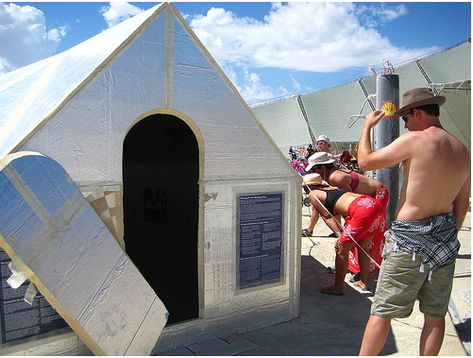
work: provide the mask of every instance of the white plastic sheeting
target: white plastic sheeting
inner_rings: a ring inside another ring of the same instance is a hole
[[[254,107],[253,111],[258,119],[265,128],[284,154],[287,154],[289,149],[293,145],[298,145],[312,142],[305,119],[301,110],[297,97],[291,97],[280,101],[272,103],[271,111],[266,111],[264,107]]]
[[[80,187],[82,191],[93,192],[97,189],[109,192],[118,191],[116,196],[121,198],[123,141],[131,127],[140,120],[154,114],[165,113],[179,117],[191,127],[199,144],[200,168],[199,189],[199,286],[200,318],[164,328],[157,347],[160,351],[197,342],[206,338],[235,333],[290,320],[298,315],[300,271],[300,177],[295,173],[234,87],[196,37],[172,4],[163,4],[119,25],[120,31],[113,28],[102,33],[87,43],[79,44],[80,52],[75,48],[57,56],[56,62],[68,67],[51,67],[47,84],[42,82],[37,94],[45,101],[41,104],[35,98],[21,116],[15,114],[21,99],[20,90],[32,87],[27,76],[17,80],[17,87],[11,86],[0,93],[0,104],[8,104],[11,89],[19,99],[9,104],[9,110],[2,125],[8,126],[11,118],[32,116],[27,127],[19,124],[19,119],[14,121],[10,133],[15,133],[14,138],[1,146],[3,153],[18,150],[28,150],[40,152],[56,160]],[[284,221],[282,244],[282,257],[284,270],[278,283],[236,292],[236,224],[235,199],[239,194],[271,192],[281,191],[286,199],[283,203]],[[87,56],[89,45],[107,48],[110,53],[97,56]],[[80,73],[70,79],[59,73],[61,69],[71,74]],[[8,80],[14,82],[14,72]],[[47,92],[57,92],[50,96]]]
[[[31,281],[95,354],[106,355],[150,355],[167,320],[167,312],[162,302],[115,240],[65,171],[50,158],[32,152],[20,152],[8,156],[0,161],[0,244],[12,260],[15,267],[14,273],[23,275]]]
[[[107,65],[94,71],[94,76],[84,83],[74,96],[68,99],[55,115],[42,123],[41,127],[30,134],[31,138],[24,145],[23,149],[37,151],[52,157],[63,165],[74,180],[80,183],[97,182],[120,183],[122,176],[121,168],[123,140],[133,121],[147,111],[165,106],[165,53],[164,49],[165,29],[165,16],[156,18],[149,26],[145,34],[138,34],[134,41],[130,41],[118,56],[110,58]],[[108,41],[108,37],[115,35],[104,32],[100,43]],[[79,58],[69,66],[80,67],[81,63]],[[120,43],[126,42],[124,38]],[[135,27],[139,24],[133,23]]]
[[[395,74],[400,75],[400,99],[403,92],[409,89],[417,87],[430,87],[447,98],[446,104],[442,106],[440,116],[442,125],[465,144],[470,151],[471,144],[471,42],[467,40],[459,45],[417,60],[395,68]],[[363,103],[368,95],[376,94],[376,76],[368,76],[340,86],[300,95],[307,113],[312,131],[316,134],[325,134],[333,141],[344,141],[349,142],[358,141],[363,120],[360,120],[348,130],[349,116],[359,114]],[[284,118],[280,117],[282,102],[287,107],[292,104],[293,98],[253,106],[255,114],[273,138],[283,153],[288,156],[287,148],[291,145],[309,143],[302,139],[310,137],[308,127],[298,129],[302,132],[297,137],[291,131],[287,131],[287,127],[294,121],[299,124],[300,112]],[[362,114],[368,114],[372,109],[369,104],[365,104]],[[404,125],[400,122],[400,133],[405,133]],[[276,121],[268,120],[272,118],[280,119]]]
[[[22,141],[72,94],[112,53],[116,49],[153,13],[157,11],[158,5],[124,22],[94,37],[67,51],[0,76],[0,139],[0,157],[3,157]]]
[[[206,179],[228,179],[258,176],[260,177],[291,176],[294,172],[285,162],[281,160],[282,156],[259,124],[254,118],[251,111],[234,87],[210,56],[203,46],[196,46],[198,39],[190,34],[191,30],[176,18],[173,27],[174,46],[172,53],[172,88],[169,105],[190,117],[198,126],[202,134],[205,143],[205,157]]]
[[[117,183],[121,181],[121,160],[123,139],[133,122],[145,114],[163,108],[171,108],[184,114],[197,124],[205,142],[206,178],[230,178],[242,174],[241,167],[245,167],[244,175],[273,176],[290,176],[292,169],[280,160],[280,154],[275,154],[273,144],[233,86],[203,47],[195,45],[199,42],[181,18],[162,10],[171,8],[166,4],[149,10],[104,32],[89,40],[61,54],[0,77],[0,83],[7,83],[0,94],[0,114],[3,140],[0,144],[0,157],[15,149],[34,150],[51,156],[65,167],[74,180],[81,182],[106,181]],[[47,78],[24,77],[24,71],[30,71],[40,77],[43,67],[49,72]],[[139,31],[144,21],[148,22],[145,30]],[[33,87],[37,96],[30,96]]]
[[[352,132],[360,133],[360,126],[362,122],[358,121],[354,126],[349,129],[341,130],[340,125],[345,125],[348,121],[348,117],[353,114],[357,114],[365,98],[363,93],[357,82],[353,82],[341,87],[326,89],[311,95],[301,96],[305,108],[309,119],[309,123],[317,136],[321,134],[327,135],[331,141],[352,141]],[[359,103],[358,109],[352,113],[354,103]],[[337,132],[337,137],[331,134]]]

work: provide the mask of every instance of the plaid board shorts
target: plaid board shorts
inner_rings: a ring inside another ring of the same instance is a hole
[[[413,262],[413,252],[405,247],[400,247],[394,250],[394,241],[388,233],[383,252],[383,259],[370,315],[393,318],[404,318],[409,316],[412,312],[416,297],[419,301],[419,309],[425,316],[444,317],[448,309],[448,305],[453,282],[453,277],[455,266],[455,258],[444,265],[436,268],[433,275],[432,282],[428,282],[429,268],[425,268],[424,272],[420,272],[421,256],[417,254]]]

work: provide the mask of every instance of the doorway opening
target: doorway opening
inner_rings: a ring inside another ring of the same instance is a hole
[[[125,250],[134,263],[169,311],[168,325],[198,317],[198,226],[199,204],[199,154],[198,143],[193,131],[185,122],[175,116],[167,114],[155,114],[145,118],[132,127],[124,140],[123,151],[123,198]]]

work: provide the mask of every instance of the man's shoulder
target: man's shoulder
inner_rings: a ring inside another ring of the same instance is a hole
[[[450,133],[443,128],[441,128],[434,126],[429,127],[422,130],[418,130],[410,131],[401,135],[399,138],[404,138],[404,140],[413,142],[422,145],[421,142],[436,141],[439,139],[442,139],[454,141],[459,144],[463,144],[459,140]]]
[[[425,137],[425,133],[424,135],[421,131],[410,131],[400,135],[395,141],[398,142],[402,143],[403,146],[408,144],[409,143],[415,143],[420,139]]]

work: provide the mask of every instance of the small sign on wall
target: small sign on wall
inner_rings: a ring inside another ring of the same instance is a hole
[[[283,192],[277,193],[267,193],[243,195],[237,196],[237,289],[241,289],[273,283],[280,282],[283,278]]]
[[[50,305],[42,295],[38,293],[35,298],[32,305],[25,302],[24,297],[29,281],[27,281],[17,289],[11,288],[6,281],[11,274],[12,274],[8,267],[10,260],[4,251],[0,250],[1,283],[0,298],[0,313],[1,335],[1,343],[8,343],[20,339],[48,332],[65,327],[68,325],[55,310]]]

